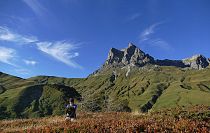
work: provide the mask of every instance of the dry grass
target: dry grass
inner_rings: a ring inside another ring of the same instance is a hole
[[[103,113],[81,113],[83,112],[78,113],[78,118],[75,122],[71,122],[65,121],[63,116],[48,117],[44,118],[34,119],[26,119],[8,120],[4,120],[0,121],[0,132],[26,132],[30,133],[37,132],[48,133],[53,132],[51,133],[63,132],[67,133],[72,132],[87,132],[91,133],[95,132],[118,133],[125,133],[136,132],[134,133],[143,132],[199,132],[206,133],[210,132],[210,128],[209,109],[208,107],[195,107],[187,110],[181,109],[176,109],[164,111],[157,112],[153,112],[146,114],[140,114],[136,112],[134,113],[121,113],[117,112]],[[207,114],[207,116],[200,117],[200,115],[196,116],[195,114]]]

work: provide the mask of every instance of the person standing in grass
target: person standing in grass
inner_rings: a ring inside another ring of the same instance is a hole
[[[69,103],[66,107],[66,111],[65,112],[66,116],[65,120],[67,120],[74,121],[76,118],[76,112],[77,106],[78,105],[74,104],[74,98],[70,98],[69,101]]]

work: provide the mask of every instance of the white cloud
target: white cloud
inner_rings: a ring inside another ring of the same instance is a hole
[[[162,23],[156,23],[150,26],[146,29],[140,34],[140,40],[141,42],[149,40],[150,36],[155,33],[155,28]]]
[[[6,27],[4,27],[0,26],[0,40],[3,41],[16,42],[14,43],[25,44],[32,43],[38,41],[36,37],[32,36],[26,36],[15,33],[11,31]]]
[[[161,24],[163,24],[163,22],[161,22],[153,24],[144,30],[140,35],[139,40],[140,38],[139,42],[141,43],[142,47],[144,47],[148,46],[153,48],[155,47],[165,51],[169,51],[173,50],[173,48],[169,43],[164,40],[160,38],[155,38],[151,35],[155,34],[155,29],[157,29],[157,27]]]
[[[60,61],[72,67],[77,68],[81,68],[81,66],[74,62],[72,59],[80,55],[79,54],[78,52],[71,52],[77,48],[75,45],[75,44],[70,43],[63,41],[59,41],[57,42],[41,42],[37,43],[38,49],[47,54],[51,56],[59,61]]]
[[[33,60],[23,60],[26,65],[32,65],[33,66],[37,64],[39,62],[37,62]]]
[[[16,56],[16,51],[13,49],[4,47],[0,47],[0,62],[15,66],[16,66],[16,65],[12,63],[12,61]]]
[[[48,12],[48,10],[37,0],[22,0],[23,2],[27,4],[27,6],[31,8],[34,13],[39,16],[43,16],[44,14]]]
[[[82,68],[80,65],[73,61],[73,58],[79,56],[79,53],[73,51],[77,48],[75,44],[64,41],[49,42],[49,41],[44,42],[40,42],[36,37],[31,37],[22,35],[11,31],[6,27],[4,27],[0,26],[0,41],[4,41],[13,42],[16,44],[30,44],[28,43],[36,44],[37,48],[41,51],[66,64],[72,67],[77,68]],[[8,64],[13,65],[10,60],[11,60],[14,55],[15,51],[16,50],[11,49],[3,50],[6,48],[2,47],[1,46],[0,53],[1,51],[0,61]],[[36,65],[37,63],[36,61],[30,60],[23,60],[25,64],[30,65]]]

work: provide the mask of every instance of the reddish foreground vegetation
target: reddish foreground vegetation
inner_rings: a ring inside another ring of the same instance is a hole
[[[172,110],[168,110],[156,112],[151,112],[146,114],[132,113],[121,113],[117,112],[103,113],[81,113],[83,112],[78,113],[78,119],[73,122],[64,121],[64,117],[58,116],[45,118],[29,119],[5,120],[0,121],[0,132],[20,132],[35,133],[33,132],[40,133],[38,132],[45,133],[51,133],[65,132],[63,133],[79,132],[84,133],[82,132],[95,133],[101,132],[104,133],[132,133],[149,132],[153,133],[160,132],[188,132],[193,133],[191,132],[210,133],[210,111],[209,107],[201,106],[197,106],[195,107],[186,109],[178,108]]]

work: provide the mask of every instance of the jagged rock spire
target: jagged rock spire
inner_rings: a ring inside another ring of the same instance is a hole
[[[154,58],[147,54],[146,54],[138,48],[132,43],[129,43],[127,48],[120,50],[113,48],[111,48],[109,52],[108,57],[105,63],[105,66],[109,65],[110,66],[124,66],[129,65],[142,66],[148,63],[154,63]]]
[[[131,42],[128,44],[128,48],[131,47],[137,47],[132,43]]]

